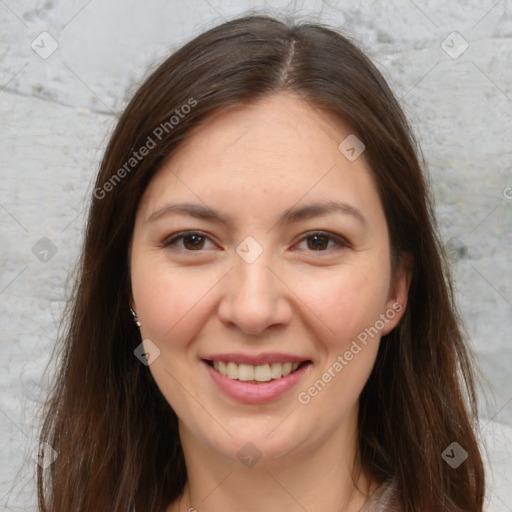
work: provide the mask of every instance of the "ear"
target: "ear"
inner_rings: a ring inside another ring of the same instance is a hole
[[[392,277],[389,295],[386,306],[386,316],[389,320],[381,331],[383,336],[392,331],[397,325],[405,312],[407,304],[413,269],[413,258],[411,253],[403,253],[400,258],[400,262]]]

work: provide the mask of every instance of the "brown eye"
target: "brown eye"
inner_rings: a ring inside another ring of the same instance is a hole
[[[306,251],[325,252],[331,252],[331,249],[340,249],[349,248],[350,244],[345,240],[337,236],[322,232],[315,232],[303,237],[298,245],[298,248]]]
[[[183,237],[183,246],[188,250],[192,250],[201,249],[203,248],[205,239],[202,236],[193,234],[195,235],[188,235]]]
[[[206,242],[211,243],[208,238],[201,233],[195,232],[181,232],[172,236],[162,243],[162,247],[184,251],[194,252],[198,252],[209,247],[205,247]]]
[[[324,235],[314,235],[309,237],[308,237],[307,241],[308,249],[315,250],[324,250],[328,248],[329,241],[330,241],[328,237]]]

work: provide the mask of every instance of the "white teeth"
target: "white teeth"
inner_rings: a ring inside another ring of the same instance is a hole
[[[283,377],[282,376],[282,364],[280,363],[272,363],[271,366],[271,377],[274,379]]]
[[[227,376],[231,379],[238,379],[238,374],[239,372],[238,365],[232,362],[228,362],[227,367]]]
[[[287,362],[282,365],[282,372],[283,376],[286,376],[290,374],[292,369],[292,364],[291,362]]]
[[[238,380],[243,381],[249,381],[254,380],[255,374],[255,367],[251,365],[241,364],[239,365],[238,366]]]
[[[285,377],[295,370],[300,366],[300,362],[273,363],[254,366],[254,365],[241,364],[239,365],[233,362],[214,361],[213,366],[215,370],[233,380],[267,382],[273,379]]]
[[[270,366],[267,364],[263,365],[259,365],[255,367],[254,375],[254,379],[257,381],[263,382],[270,381],[271,379],[271,375]]]

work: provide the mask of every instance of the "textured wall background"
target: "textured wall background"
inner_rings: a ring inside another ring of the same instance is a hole
[[[0,510],[35,510],[33,451],[37,445],[38,411],[48,386],[42,372],[49,362],[58,322],[71,285],[69,277],[77,256],[84,223],[84,214],[102,153],[120,110],[145,75],[177,46],[206,29],[248,10],[282,13],[329,23],[356,39],[386,75],[412,122],[427,158],[441,231],[451,254],[460,307],[486,381],[487,399],[482,402],[482,425],[491,467],[488,501],[489,511],[512,511],[512,248],[512,4],[507,0],[461,1],[291,1],[264,2],[197,0],[188,2],[156,0],[145,1],[0,1],[0,245],[0,340],[3,356],[0,361]]]

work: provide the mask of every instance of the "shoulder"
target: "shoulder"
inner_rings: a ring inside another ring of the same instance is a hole
[[[379,486],[362,509],[359,512],[402,512],[403,508],[401,504],[400,494],[394,479],[383,483]],[[482,509],[482,512],[491,512],[486,509]]]
[[[399,493],[394,479],[383,483],[377,488],[360,512],[401,512],[402,508],[400,502]]]

